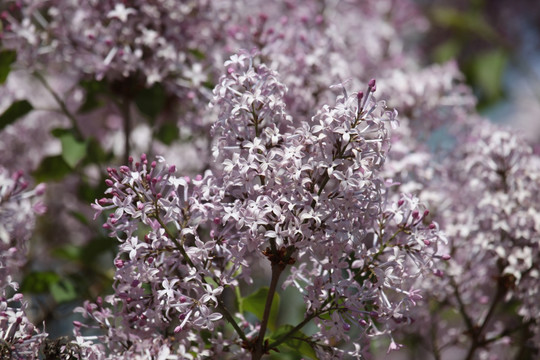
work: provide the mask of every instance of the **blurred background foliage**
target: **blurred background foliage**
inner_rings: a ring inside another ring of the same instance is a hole
[[[510,75],[517,72],[519,76],[533,82],[533,86],[538,86],[539,80],[538,72],[540,24],[540,2],[533,0],[517,0],[513,1],[497,0],[417,0],[430,22],[431,27],[425,38],[421,43],[427,56],[425,61],[442,63],[452,59],[457,60],[460,68],[465,75],[467,83],[472,87],[478,99],[478,110],[483,111],[510,99],[508,83],[514,80]]]

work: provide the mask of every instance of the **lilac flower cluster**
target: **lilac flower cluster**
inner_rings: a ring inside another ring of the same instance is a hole
[[[227,8],[234,5],[230,2],[190,1],[179,5],[174,1],[131,1],[127,2],[105,1],[88,1],[83,3],[69,0],[40,1],[25,0],[21,1],[8,1],[1,16],[4,29],[2,40],[6,47],[17,50],[20,63],[35,67],[45,64],[54,69],[59,66],[73,72],[112,80],[133,76],[140,76],[148,86],[161,81],[179,92],[183,88],[201,88],[208,77],[208,65],[213,59],[204,60],[197,54],[205,54],[221,37],[220,29],[234,11]]]
[[[387,122],[396,122],[396,112],[389,110],[373,96],[375,80],[370,81],[366,92],[348,96],[344,89],[334,106],[325,106],[308,121],[291,119],[283,102],[287,89],[279,80],[277,73],[242,52],[225,63],[227,71],[214,91],[213,105],[219,108],[219,119],[212,129],[216,140],[213,152],[216,166],[210,171],[193,179],[175,176],[175,166],[166,166],[162,158],[150,162],[144,154],[139,161],[109,171],[107,197],[92,205],[99,212],[111,210],[104,227],[121,242],[116,260],[115,293],[94,304],[87,303],[80,311],[108,332],[102,340],[112,355],[139,354],[146,348],[131,345],[137,341],[157,343],[173,352],[186,351],[200,358],[228,353],[256,358],[273,349],[313,319],[320,331],[309,339],[310,344],[323,357],[342,357],[348,353],[337,346],[343,342],[392,331],[393,324],[407,321],[407,311],[419,297],[418,291],[410,287],[414,279],[424,273],[434,271],[435,260],[441,258],[437,251],[439,241],[444,239],[436,224],[426,221],[429,213],[413,196],[404,195],[394,203],[387,201],[385,185],[378,175],[388,149]],[[275,292],[281,275],[288,274],[283,286],[294,285],[302,294],[307,305],[305,319],[294,330],[270,343],[265,339],[268,318],[264,317],[259,325],[246,323],[241,314],[232,314],[224,304],[223,291],[251,283],[250,266],[261,261],[270,263],[272,273],[270,293]],[[224,331],[224,320],[234,327],[234,336]],[[210,336],[203,337],[204,329],[212,330]],[[174,345],[166,345],[171,336],[175,338]],[[87,325],[77,323],[77,332]]]
[[[28,189],[29,184],[24,178],[22,172],[16,172],[10,176],[6,170],[0,167],[0,289],[4,290],[8,285],[16,290],[17,286],[12,277],[17,271],[26,262],[26,255],[27,243],[32,233],[34,226],[34,219],[36,214],[42,214],[46,211],[46,207],[41,200],[35,200],[45,193],[45,185],[41,184],[32,190]]]
[[[45,189],[44,185],[39,185],[33,190],[28,189],[29,184],[25,181],[21,172],[15,172],[11,177],[5,169],[0,168],[0,342],[0,357],[4,358],[27,359],[36,359],[42,342],[47,334],[39,331],[28,319],[25,314],[27,304],[23,300],[23,295],[19,293],[8,295],[19,288],[14,278],[17,272],[26,261],[26,255],[27,243],[33,230],[35,214],[42,214],[46,209],[41,201],[35,199],[44,194]]]
[[[28,319],[25,314],[27,304],[22,300],[23,295],[19,293],[14,294],[11,298],[5,298],[3,289],[0,298],[0,357],[4,359],[9,359],[32,360],[38,358],[38,353],[43,342],[47,335],[47,333],[39,331]],[[18,302],[21,305],[15,306]]]
[[[521,135],[479,119],[479,123],[469,127],[469,132],[458,135],[456,149],[435,173],[432,179],[419,186],[423,198],[432,203],[433,215],[444,227],[449,239],[447,251],[453,258],[447,265],[443,279],[424,279],[422,286],[434,303],[425,303],[414,311],[418,326],[408,329],[421,334],[422,344],[438,359],[452,358],[456,352],[462,352],[465,359],[481,358],[504,359],[515,356],[532,356],[537,349],[539,314],[535,299],[539,293],[539,244],[538,231],[540,224],[538,201],[540,172],[538,159]]]

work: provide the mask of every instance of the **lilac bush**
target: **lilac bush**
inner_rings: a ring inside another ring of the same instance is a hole
[[[271,2],[183,1],[119,1],[23,0],[0,3],[0,148],[4,154],[0,176],[0,307],[1,355],[18,359],[214,359],[308,358],[317,359],[378,358],[398,349],[401,357],[451,359],[535,358],[538,354],[539,229],[539,159],[520,132],[490,124],[475,112],[476,101],[455,63],[427,65],[415,42],[430,25],[412,1],[403,0]],[[89,281],[88,292],[68,298],[77,305],[72,337],[52,339],[28,309],[36,300],[16,292],[21,281],[24,294],[36,292],[20,274],[28,270],[68,268],[85,276],[92,265],[101,282]],[[36,215],[43,212],[43,184],[30,191],[17,170],[22,167],[39,181],[50,182],[45,200],[50,211],[43,223],[55,228],[49,240],[37,233],[35,241],[56,247],[50,252],[72,261],[56,267],[44,253],[23,269]],[[94,256],[92,246],[110,248],[112,258]],[[282,316],[288,309],[298,308],[298,320]],[[443,131],[446,144],[432,146]],[[94,223],[87,203],[93,198]]]

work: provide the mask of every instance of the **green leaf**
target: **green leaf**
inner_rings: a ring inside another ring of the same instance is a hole
[[[68,213],[74,218],[80,222],[82,224],[88,226],[89,224],[89,222],[86,216],[81,212],[75,211],[73,210]]]
[[[56,128],[51,131],[52,135],[56,137],[61,141],[62,149],[62,157],[71,168],[73,168],[86,156],[87,142],[79,140],[75,134],[71,129]]]
[[[88,141],[87,150],[87,155],[85,161],[93,164],[104,163],[108,163],[113,160],[114,156],[112,152],[106,152],[102,147],[100,143],[94,138],[90,138]]]
[[[53,297],[57,303],[61,303],[73,300],[77,298],[77,292],[72,282],[66,279],[63,279],[59,281],[51,284],[50,291]]]
[[[166,145],[171,145],[172,142],[179,139],[179,131],[178,127],[174,124],[167,123],[167,124],[162,125],[159,129],[157,134],[157,138]]]
[[[317,360],[316,352],[310,344],[310,337],[305,334],[299,330],[296,330],[292,335],[288,336],[288,339],[280,345],[292,350],[296,351],[302,355]],[[281,326],[276,330],[272,334],[270,343],[277,340],[281,337],[289,333],[294,327],[290,324],[286,324]]]
[[[62,179],[72,171],[71,167],[67,164],[62,155],[57,155],[44,158],[37,169],[33,172],[33,176],[37,182],[43,182],[58,181]]]
[[[103,81],[91,80],[82,80],[79,84],[86,92],[85,100],[78,110],[78,113],[84,114],[96,109],[102,106],[105,102],[100,97],[108,92],[107,84]]]
[[[235,293],[237,302],[238,310],[242,315],[244,313],[243,304],[243,299],[241,295],[241,293],[239,287],[235,287]]]
[[[86,153],[87,143],[77,140],[73,134],[67,134],[60,137],[62,148],[62,157],[71,168],[75,168],[76,165],[85,157]]]
[[[81,247],[69,244],[62,246],[55,249],[51,251],[51,254],[55,257],[68,260],[71,261],[79,261],[83,255],[83,252]]]
[[[87,203],[93,203],[97,199],[102,197],[107,188],[103,177],[100,178],[96,185],[92,185],[85,179],[81,179],[77,189],[77,195],[80,201]],[[86,221],[87,223],[84,225],[88,225],[88,218]]]
[[[477,36],[489,41],[495,41],[498,39],[498,35],[496,31],[488,22],[482,12],[476,11],[470,11],[468,12],[460,11],[454,8],[443,6],[434,8],[432,14],[432,18],[435,24],[447,28],[454,29],[466,34],[470,37],[473,36]]]
[[[206,56],[201,50],[194,48],[188,50],[190,54],[194,56],[197,60],[203,60],[207,57]]]
[[[457,56],[461,50],[462,46],[458,40],[454,39],[449,40],[444,42],[434,48],[433,53],[433,57],[435,61],[439,63],[443,63],[457,57]]]
[[[11,70],[11,65],[16,59],[16,52],[12,50],[2,50],[4,51],[0,51],[0,84],[3,84],[6,80]]]
[[[239,308],[243,309],[243,311],[247,311],[253,313],[258,319],[262,321],[267,296],[269,291],[268,287],[263,287],[255,292],[240,300],[241,304]],[[274,330],[276,327],[276,322],[278,317],[280,297],[277,291],[274,295],[273,301],[271,306],[268,327],[270,330]]]
[[[148,117],[153,120],[161,113],[165,105],[166,99],[166,95],[163,86],[156,84],[150,88],[146,88],[139,91],[135,98],[135,102],[140,112]]]
[[[19,100],[11,104],[8,109],[5,110],[0,116],[0,130],[1,130],[8,125],[14,122],[14,121],[30,112],[34,107],[26,100]]]
[[[108,237],[95,237],[84,246],[82,251],[83,255],[81,259],[85,264],[90,265],[96,263],[96,259],[103,253],[108,252],[115,253],[117,249],[118,244],[115,240]]]
[[[144,294],[147,295],[151,295],[152,293],[152,287],[150,283],[146,283],[146,282],[141,284],[141,288],[144,290]]]
[[[471,75],[474,82],[479,88],[481,95],[488,103],[496,101],[503,95],[502,80],[508,59],[508,55],[503,50],[495,49],[478,54],[475,58],[471,66],[472,75]]]
[[[22,282],[21,286],[20,291],[24,293],[32,293],[36,294],[41,293],[46,293],[50,291],[51,286],[59,281],[60,279],[59,275],[51,271],[43,271],[41,272],[32,272],[25,276]]]

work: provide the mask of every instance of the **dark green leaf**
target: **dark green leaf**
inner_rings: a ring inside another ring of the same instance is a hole
[[[92,138],[88,139],[87,151],[87,155],[85,158],[85,163],[97,164],[102,163],[110,163],[114,157],[113,152],[105,152],[98,141]]]
[[[106,252],[114,252],[117,248],[117,241],[108,237],[97,237],[92,239],[89,243],[84,246],[82,252],[84,256],[80,259],[85,263],[89,265],[95,264],[98,257],[102,254]]]
[[[30,112],[34,107],[26,100],[20,100],[11,104],[9,108],[4,111],[0,116],[0,130],[1,130],[8,125],[14,122],[14,121]]]
[[[302,356],[317,359],[316,352],[310,344],[310,338],[298,329],[294,333],[287,336],[287,340],[280,346],[284,346],[301,354]],[[283,336],[287,334],[294,328],[292,325],[287,324],[280,327],[272,333],[270,342],[275,341],[279,339]]]
[[[137,107],[141,112],[143,114],[147,116],[153,121],[161,112],[165,106],[166,96],[163,86],[156,84],[150,88],[143,89],[136,95],[135,100]]]
[[[242,304],[240,306],[244,311],[248,311],[252,313],[260,320],[262,320],[267,296],[269,291],[268,287],[263,287],[255,292],[240,300]],[[270,311],[268,326],[270,330],[274,330],[276,327],[276,323],[278,315],[280,298],[279,300],[279,294],[275,293]]]
[[[502,80],[506,65],[508,56],[504,51],[495,49],[477,55],[474,60],[471,67],[472,74],[471,74],[473,82],[478,86],[481,92],[480,96],[490,103],[498,100],[503,95],[502,84]]]
[[[144,294],[147,295],[151,295],[152,293],[152,287],[150,283],[143,283],[142,282],[141,287],[144,291]]]
[[[78,84],[84,89],[86,93],[84,102],[78,110],[79,113],[86,113],[96,109],[96,108],[100,107],[105,103],[102,99],[101,96],[107,93],[108,89],[107,85],[104,81],[90,80],[91,81],[84,80]]]
[[[51,286],[59,281],[60,279],[59,275],[51,271],[44,271],[42,272],[33,272],[26,275],[22,282],[21,286],[20,291],[24,293],[35,293],[33,294],[42,293],[46,293],[50,291]]]
[[[469,36],[477,36],[489,41],[493,41],[497,40],[498,36],[495,30],[486,20],[483,13],[471,11],[468,12],[460,11],[454,8],[441,6],[434,8],[432,15],[434,23],[440,26],[456,30],[465,33]]]
[[[63,246],[62,246],[55,249],[51,251],[51,254],[55,257],[68,260],[71,261],[80,261],[83,254],[82,248],[78,246],[68,244]]]
[[[68,135],[73,133],[73,131],[69,129],[63,128],[56,128],[52,130],[51,129],[51,134],[55,137],[59,139],[63,136]]]
[[[189,52],[192,55],[198,60],[203,60],[207,57],[206,56],[203,52],[198,49],[190,49]]]
[[[58,181],[62,179],[67,175],[71,173],[72,169],[70,167],[65,161],[62,155],[57,155],[44,158],[38,168],[33,172],[33,176],[37,182],[41,182]]]
[[[11,70],[11,65],[16,59],[16,52],[11,50],[2,50],[4,51],[0,51],[0,84],[3,84],[6,80]]]
[[[80,212],[76,211],[70,211],[69,214],[74,218],[84,225],[88,225],[89,224],[88,220],[84,214]]]
[[[174,124],[169,124],[167,123],[160,127],[157,134],[157,138],[162,142],[167,145],[171,145],[172,142],[179,139],[179,132],[178,127]]]
[[[107,188],[106,184],[104,183],[104,179],[100,180],[95,186],[90,184],[83,178],[79,184],[77,191],[77,194],[80,200],[87,203],[93,203],[97,198],[101,198]]]

